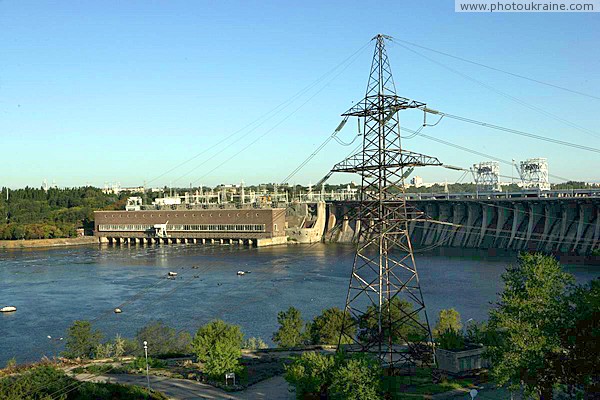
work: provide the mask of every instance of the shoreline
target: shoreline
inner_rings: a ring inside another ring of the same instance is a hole
[[[83,236],[85,237],[69,238],[41,239],[19,240],[0,240],[0,250],[22,249],[29,248],[49,248],[56,247],[77,246],[94,244],[98,244],[98,238],[94,236]]]

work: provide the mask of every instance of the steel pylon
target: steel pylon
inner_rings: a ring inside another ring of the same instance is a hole
[[[364,131],[362,149],[334,166],[331,172],[346,172],[360,174],[362,182],[360,194],[361,198],[357,220],[358,242],[346,300],[344,320],[339,347],[347,352],[371,353],[380,359],[384,366],[394,368],[410,367],[418,364],[435,362],[430,327],[426,312],[408,229],[409,222],[419,218],[422,214],[406,204],[404,193],[404,180],[411,171],[404,171],[419,166],[442,165],[437,158],[404,150],[401,145],[399,111],[416,108],[424,110],[424,103],[397,96],[390,66],[385,47],[387,36],[379,34],[374,38],[376,45],[366,92],[364,99],[342,115],[363,118]]]

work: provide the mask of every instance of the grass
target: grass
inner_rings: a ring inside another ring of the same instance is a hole
[[[432,395],[462,388],[474,387],[473,379],[446,378],[441,382],[436,384],[432,383],[431,368],[418,368],[414,375],[406,376],[384,376],[383,381],[384,390],[390,393],[392,399],[400,399],[409,396],[419,398],[423,395]]]

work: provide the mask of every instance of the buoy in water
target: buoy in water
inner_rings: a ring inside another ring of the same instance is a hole
[[[12,306],[6,306],[2,308],[1,307],[0,312],[6,313],[10,312],[14,312],[18,309],[16,307]]]
[[[119,314],[117,313],[122,313],[122,310],[119,308],[115,308],[114,311],[114,313]]]
[[[169,273],[168,271],[168,276],[173,277],[177,276],[178,275],[177,272],[174,272],[170,271]]]

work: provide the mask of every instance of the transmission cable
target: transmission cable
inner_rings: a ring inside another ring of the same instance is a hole
[[[540,84],[583,96],[600,100],[600,97],[571,89],[554,84],[546,82],[508,71],[487,65],[461,57],[427,47],[404,40],[393,38],[392,41],[399,42],[415,47],[439,54],[465,62],[495,71]]]
[[[297,92],[292,96],[242,128],[232,133],[211,146],[203,150],[187,160],[182,162],[158,176],[146,182],[149,183],[157,180],[163,177],[212,150],[221,144],[232,138],[238,134],[263,120],[260,124],[253,129],[254,130],[263,124],[290,105],[300,97],[313,88],[328,76],[350,60],[365,49],[371,42],[369,41],[362,46],[356,51],[316,80]]]
[[[536,106],[530,104],[518,98],[508,94],[491,86],[480,81],[435,60],[408,47],[400,43],[395,43],[407,50],[424,58],[458,75],[500,95],[519,104],[570,126],[580,131],[596,137],[600,137],[598,133],[567,120]]]
[[[592,147],[564,141],[535,134],[523,131],[505,127],[468,118],[450,114],[428,108],[424,110],[432,114],[441,115],[446,117],[492,129],[494,129],[518,135],[552,143],[564,146],[597,153],[600,153],[600,149]]]

